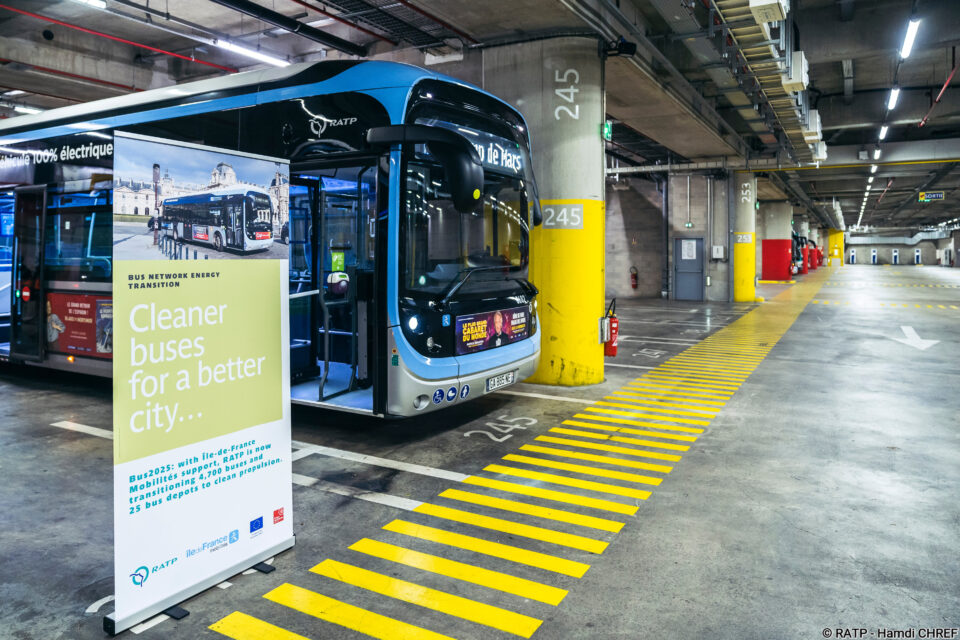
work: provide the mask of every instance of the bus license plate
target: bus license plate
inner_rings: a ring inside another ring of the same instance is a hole
[[[269,232],[255,232],[255,239],[260,240],[268,239],[273,235]]]
[[[515,371],[511,371],[486,379],[486,392],[490,392],[497,389],[513,384],[515,380]]]

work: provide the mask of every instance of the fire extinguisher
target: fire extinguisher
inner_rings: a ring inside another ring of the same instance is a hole
[[[638,287],[638,269],[634,266],[630,266],[630,281],[632,289],[636,290]]]
[[[608,323],[609,332],[604,343],[604,355],[612,357],[617,356],[618,338],[619,328],[618,319],[615,313],[615,309],[616,299],[614,298],[607,309],[604,320]]]

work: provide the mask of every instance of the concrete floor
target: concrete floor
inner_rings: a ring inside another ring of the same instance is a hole
[[[184,603],[191,614],[181,621],[158,618],[135,630],[144,638],[224,638],[209,627],[237,611],[312,639],[367,637],[322,619],[350,609],[321,607],[308,614],[263,597],[286,582],[393,620],[362,614],[352,625],[379,625],[386,637],[411,637],[394,619],[455,638],[505,638],[523,635],[539,622],[534,638],[817,638],[824,628],[960,627],[958,419],[960,378],[960,271],[931,267],[846,266],[799,277],[796,285],[764,285],[765,304],[757,306],[645,301],[619,302],[622,342],[603,385],[571,389],[523,385],[407,423],[387,423],[295,407],[293,440],[563,493],[570,499],[599,498],[638,509],[633,516],[309,453],[294,461],[295,549],[274,558],[274,573],[241,575]],[[0,638],[102,638],[101,617],[112,605],[90,606],[112,593],[111,441],[49,425],[64,420],[109,430],[109,382],[1,368],[0,501],[7,524],[0,529]],[[637,443],[630,427],[666,441],[672,427],[613,413],[612,405],[587,405],[608,398],[644,398],[636,392],[674,366],[661,364],[686,350],[675,363],[719,359],[703,382],[682,383],[705,398],[734,393],[704,429],[677,462],[629,458],[674,466],[668,474],[519,450],[531,445],[623,459],[627,454],[538,441],[544,436],[661,453],[665,450]],[[492,577],[493,589],[348,549],[364,537],[570,591],[557,606],[505,592],[507,579]],[[410,588],[383,595],[308,570],[328,558],[470,599],[462,615],[477,617],[483,624],[402,601]],[[397,519],[591,565],[581,578],[381,529]],[[493,530],[331,493],[337,484],[540,527],[543,535]],[[507,500],[625,523],[617,533],[437,496],[449,488]],[[490,463],[651,493],[648,499],[625,497],[482,469]],[[555,531],[610,543],[600,555],[548,542]],[[659,486],[584,474],[588,471],[636,473],[663,479]],[[577,471],[542,468],[504,455],[521,455],[591,467]],[[260,637],[236,614],[219,628],[235,637]],[[924,350],[906,343],[903,327],[912,327],[921,338],[940,341]],[[627,438],[622,444],[550,430],[557,428]],[[528,427],[503,433],[487,425],[510,420]],[[515,623],[514,634],[496,628]],[[511,613],[491,612],[479,602]]]

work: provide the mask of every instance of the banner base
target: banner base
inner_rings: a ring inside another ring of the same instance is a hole
[[[113,636],[155,615],[162,613],[189,598],[218,584],[226,579],[258,564],[281,552],[293,547],[295,543],[295,535],[275,545],[200,582],[190,586],[146,608],[118,619],[115,612],[106,615],[103,619],[103,628],[106,633]]]

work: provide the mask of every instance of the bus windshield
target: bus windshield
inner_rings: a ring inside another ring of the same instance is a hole
[[[515,293],[517,287],[514,281],[526,279],[528,273],[529,241],[527,198],[522,178],[486,171],[482,209],[474,213],[459,213],[453,205],[443,167],[435,162],[412,160],[406,164],[404,229],[402,237],[404,252],[402,282],[407,293],[438,295],[445,293],[468,273],[475,270],[461,288],[460,292]]]
[[[270,198],[267,194],[261,193],[250,193],[247,198],[248,208],[246,219],[246,231],[248,236],[252,239],[261,239],[266,236],[265,234],[272,231],[272,224],[273,212]]]

